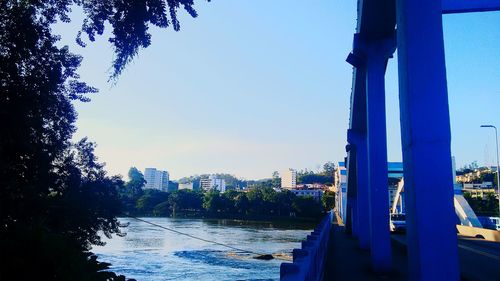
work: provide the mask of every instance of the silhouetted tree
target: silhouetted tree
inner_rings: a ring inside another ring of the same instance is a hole
[[[323,166],[323,174],[327,176],[333,176],[335,169],[335,165],[334,163],[329,161],[330,162],[326,162]]]
[[[124,280],[123,276],[101,271],[108,268],[108,264],[98,262],[95,256],[88,252],[92,244],[102,244],[98,232],[105,235],[120,234],[118,222],[116,216],[120,210],[117,189],[123,189],[123,183],[119,177],[108,177],[94,155],[94,145],[85,139],[75,144],[71,142],[77,115],[73,106],[74,101],[89,102],[89,95],[98,91],[80,80],[77,71],[83,58],[70,52],[68,47],[57,46],[58,36],[53,34],[51,26],[59,21],[68,22],[70,9],[74,5],[82,6],[85,18],[81,31],[77,36],[78,43],[84,46],[83,33],[92,41],[104,32],[104,28],[108,22],[113,36],[109,39],[115,51],[111,78],[116,78],[142,47],[147,47],[151,42],[151,36],[148,32],[149,24],[163,28],[170,25],[176,30],[180,29],[176,12],[181,6],[194,18],[193,0],[85,0],[29,0],[25,1],[3,0],[0,4],[0,119],[2,123],[2,131],[0,135],[0,260],[0,275],[2,280]]]
[[[245,193],[241,193],[237,195],[234,200],[234,204],[235,208],[239,214],[241,214],[246,215],[249,209],[249,202],[248,198]]]
[[[293,201],[292,205],[295,212],[296,212],[297,216],[310,217],[318,217],[320,216],[322,212],[322,208],[319,202],[317,202],[311,197],[306,197],[296,196]]]
[[[215,190],[211,190],[211,191],[206,192],[203,200],[203,208],[207,211],[211,213],[217,213],[222,207],[222,200],[220,194],[220,192]]]
[[[326,191],[323,193],[322,200],[322,204],[325,211],[328,211],[334,208],[335,206],[335,193],[331,191]]]
[[[128,174],[129,180],[126,184],[125,187],[128,194],[132,197],[136,197],[141,195],[143,191],[143,187],[145,186],[146,182],[145,178],[144,180],[144,175],[135,167],[131,167],[129,170]]]
[[[153,208],[157,205],[163,202],[167,201],[171,194],[157,190],[152,189],[148,189],[146,190],[145,190],[142,196],[138,199],[136,203],[136,207],[139,212],[143,214],[152,214],[153,212]]]

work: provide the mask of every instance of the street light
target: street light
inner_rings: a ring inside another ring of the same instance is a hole
[[[481,125],[482,128],[494,128],[495,130],[496,141],[496,145],[497,167],[497,171],[496,169],[497,175],[497,187],[499,206],[499,218],[500,216],[500,177],[499,164],[499,160],[498,141],[498,136],[497,129],[495,126],[491,125]]]

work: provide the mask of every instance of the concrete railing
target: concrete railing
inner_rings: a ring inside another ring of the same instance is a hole
[[[293,250],[293,263],[282,263],[280,267],[280,280],[285,281],[319,281],[323,279],[324,270],[327,254],[327,249],[332,223],[333,211],[330,211],[322,220],[310,235],[308,235],[306,240],[302,242],[302,248]]]

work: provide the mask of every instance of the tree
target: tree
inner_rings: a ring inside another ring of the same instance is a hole
[[[277,192],[275,196],[275,200],[277,208],[277,215],[282,216],[287,216],[291,214],[293,201],[295,197],[295,195],[291,192],[287,190],[284,190],[280,192]]]
[[[136,198],[142,195],[143,189],[146,183],[146,179],[145,181],[144,176],[136,167],[131,167],[129,170],[128,174],[129,180],[126,184],[125,186],[126,192],[128,197]]]
[[[241,214],[246,215],[249,209],[249,202],[248,198],[245,193],[240,193],[235,197],[234,201],[234,205],[237,212]]]
[[[168,216],[171,214],[170,205],[168,201],[164,201],[164,202],[157,204],[153,209],[153,215],[156,216]]]
[[[135,167],[130,167],[128,174],[129,181],[125,184],[123,188],[120,189],[120,197],[122,202],[123,212],[128,214],[132,213],[132,214],[137,212],[136,206],[136,202],[143,194],[143,188],[146,182],[142,173]]]
[[[323,174],[327,176],[333,176],[333,175],[335,171],[335,165],[334,163],[329,161],[330,162],[326,162],[323,166]]]
[[[219,191],[215,190],[211,190],[211,191],[205,193],[204,199],[203,202],[203,208],[209,212],[211,213],[215,213],[220,212],[218,211],[222,209],[222,200]]]
[[[330,191],[325,191],[325,192],[322,197],[322,204],[325,211],[328,211],[334,208],[335,206],[335,193]]]
[[[491,193],[486,195],[486,198],[476,197],[472,197],[470,193],[466,192],[464,194],[465,198],[475,213],[480,216],[498,216],[498,200],[495,195],[496,194]]]
[[[322,206],[311,197],[309,195],[308,197],[296,196],[293,201],[292,205],[295,212],[296,212],[297,216],[308,217],[319,217],[322,213]]]
[[[153,210],[155,206],[159,204],[168,200],[169,196],[169,194],[158,190],[151,189],[147,189],[141,197],[137,200],[136,205],[137,210],[143,214],[153,214]]]
[[[91,42],[98,35],[102,35],[107,23],[112,29],[112,36],[109,40],[115,50],[111,79],[116,79],[124,68],[137,54],[140,49],[149,46],[152,38],[147,29],[151,25],[165,28],[171,25],[177,31],[180,27],[176,12],[181,6],[194,18],[193,0],[140,0],[134,1],[76,0],[28,1],[6,0],[0,2],[0,115],[2,122],[2,132],[0,136],[0,259],[0,275],[7,280],[123,280],[124,278],[102,270],[107,268],[106,264],[97,262],[96,257],[88,252],[91,244],[102,244],[98,232],[105,235],[120,234],[117,216],[119,209],[117,189],[123,189],[121,178],[107,176],[103,167],[94,155],[94,145],[85,139],[75,144],[71,142],[75,127],[76,113],[73,105],[74,101],[89,102],[89,95],[98,91],[79,79],[77,71],[83,58],[70,52],[67,46],[57,47],[58,36],[53,34],[51,26],[58,21],[68,22],[72,5],[82,6],[85,16],[81,32],[77,37],[78,44],[85,45],[82,35],[86,34]]]
[[[249,202],[250,207],[249,211],[255,214],[259,214],[263,213],[263,207],[262,209],[264,202],[262,188],[252,188],[247,194],[247,195]]]

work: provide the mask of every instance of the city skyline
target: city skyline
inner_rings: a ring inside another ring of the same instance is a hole
[[[152,29],[153,45],[142,51],[114,85],[107,82],[113,52],[103,37],[83,49],[75,46],[73,42],[80,24],[77,9],[73,23],[55,27],[63,37],[62,43],[69,44],[74,52],[82,54],[84,59],[80,73],[83,79],[101,90],[90,103],[77,103],[78,117],[76,139],[87,136],[98,144],[96,152],[110,174],[125,174],[132,165],[142,170],[148,166],[168,168],[173,178],[205,173],[226,173],[248,178],[268,178],[273,171],[296,167],[314,170],[327,161],[343,161],[345,150],[352,68],[344,61],[352,46],[352,28],[355,22],[356,3],[335,3],[320,1],[305,8],[302,3],[279,1],[266,4],[266,9],[261,9],[264,2],[249,1],[196,3],[199,18],[193,19],[181,13],[181,32]],[[498,11],[493,13],[444,16],[444,24],[452,134],[452,151],[459,167],[474,161],[484,164],[493,160],[494,137],[489,131],[478,128],[483,123],[500,124],[500,116],[495,114],[498,103],[491,102],[500,95],[498,83],[500,58],[494,47],[500,44],[500,29],[493,24],[498,18]],[[387,73],[387,128],[389,161],[401,161],[396,57],[389,62]]]

